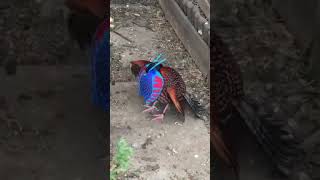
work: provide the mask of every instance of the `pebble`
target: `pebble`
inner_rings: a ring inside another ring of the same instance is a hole
[[[135,148],[138,148],[138,144],[136,143],[135,142],[132,146]]]
[[[200,156],[196,154],[196,155],[193,156],[196,158],[198,158]]]
[[[172,149],[173,153],[177,154],[178,153],[173,147]]]
[[[182,126],[182,124],[178,122],[175,122],[175,125]]]

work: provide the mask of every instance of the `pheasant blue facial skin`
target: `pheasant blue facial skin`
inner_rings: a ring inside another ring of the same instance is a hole
[[[92,100],[95,105],[100,107],[104,109],[105,111],[109,111],[110,89],[110,60],[109,62],[110,56],[110,46],[109,41],[110,37],[109,24],[109,19],[105,19],[102,23],[98,28],[94,37],[92,47],[92,54],[91,52],[92,58],[91,64],[92,70]]]

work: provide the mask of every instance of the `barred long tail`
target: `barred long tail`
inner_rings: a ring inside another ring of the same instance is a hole
[[[203,117],[202,111],[203,113],[204,111],[204,107],[199,103],[200,102],[191,97],[191,95],[187,93],[185,93],[184,97],[187,103],[192,110],[196,116],[197,117],[202,119]]]
[[[239,168],[237,160],[235,158],[231,152],[230,149],[224,141],[224,140],[220,131],[216,124],[211,123],[210,132],[211,144],[212,142],[213,147],[219,158],[221,158],[226,165],[232,168],[238,180],[239,176]]]
[[[240,104],[234,104],[241,117],[245,122],[247,126],[256,138],[258,142],[262,147],[265,152],[277,167],[281,173],[288,176],[290,174],[294,164],[302,155],[302,151],[299,147],[299,141],[292,131],[288,126],[286,121],[277,119],[275,120],[271,120],[264,118],[262,120],[260,116],[258,120],[258,116],[253,108],[255,103],[247,98],[242,98],[242,101],[240,101]]]

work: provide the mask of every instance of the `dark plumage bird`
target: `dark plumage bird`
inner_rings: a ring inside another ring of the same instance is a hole
[[[232,54],[226,45],[218,35],[213,30],[211,35],[210,50],[211,61],[210,68],[210,75],[211,81],[210,85],[211,109],[211,141],[214,148],[222,160],[233,169],[237,176],[239,169],[237,159],[236,148],[231,140],[240,135],[232,130],[233,124],[237,124],[236,121],[242,120],[244,123],[252,133],[264,151],[269,157],[277,168],[285,175],[289,175],[290,172],[294,163],[301,154],[301,151],[298,146],[299,142],[297,138],[284,121],[285,120],[270,121],[263,118],[259,118],[254,109],[255,103],[244,94],[240,69]]]
[[[182,115],[184,122],[184,103],[188,104],[197,116],[200,117],[199,114],[203,109],[200,104],[189,95],[186,91],[186,86],[181,76],[177,71],[170,67],[163,65],[157,61],[152,62],[144,60],[131,61],[131,70],[134,75],[137,79],[139,84],[139,91],[140,95],[144,97],[147,108],[144,112],[148,112],[156,110],[161,113],[153,115],[156,117],[152,120],[163,120],[165,114],[168,107],[170,103],[174,104],[175,108],[180,115]]]

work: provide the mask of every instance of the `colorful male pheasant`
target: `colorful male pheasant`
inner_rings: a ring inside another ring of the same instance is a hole
[[[109,111],[110,87],[110,65],[109,56],[110,50],[109,45],[110,33],[109,29],[110,25],[109,18],[109,1],[99,0],[66,0],[65,3],[71,12],[68,17],[68,27],[71,37],[77,41],[81,49],[90,51],[91,58],[92,80],[92,95],[93,103],[98,106],[102,107],[105,111]]]
[[[149,61],[143,60],[137,60],[131,62],[131,69],[132,73],[136,76],[138,81],[139,95],[144,97],[145,105],[148,108],[143,112],[154,112],[154,110],[161,112],[152,116],[154,116],[153,120],[158,120],[162,121],[170,103],[174,104],[175,108],[183,118],[184,122],[184,104],[185,102],[189,105],[196,115],[198,117],[200,117],[200,113],[203,109],[198,102],[191,98],[189,94],[186,91],[186,86],[181,76],[177,71],[170,67],[165,66],[162,64],[166,59],[161,59],[162,53],[154,59]]]
[[[210,54],[211,58],[210,69],[210,76],[211,80],[210,87],[210,109],[211,122],[210,126],[211,140],[213,146],[216,152],[225,163],[231,167],[239,179],[239,169],[238,164],[236,138],[240,136],[235,129],[240,120],[244,123],[254,136],[264,151],[280,172],[287,176],[292,172],[294,163],[301,155],[301,150],[299,147],[299,140],[294,133],[288,126],[285,119],[279,119],[271,121],[264,117],[261,117],[256,113],[257,103],[246,95],[243,89],[243,85],[240,68],[231,52],[220,36],[212,29],[210,36]]]

